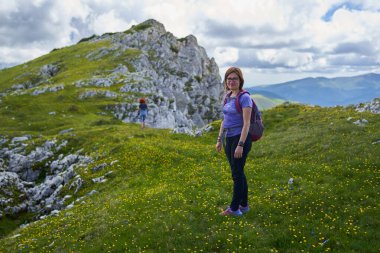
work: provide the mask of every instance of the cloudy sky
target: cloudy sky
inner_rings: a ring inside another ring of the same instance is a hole
[[[199,44],[205,48],[209,57],[215,57],[222,76],[228,66],[241,66],[245,75],[247,86],[278,83],[308,77],[324,76],[328,77],[357,75],[372,72],[380,74],[380,0],[306,0],[127,0],[0,0],[0,67],[17,65],[47,53],[54,49],[77,43],[80,39],[95,34],[100,35],[107,32],[118,32],[128,30],[131,26],[152,18],[162,23],[167,30],[179,38],[192,34],[196,36]]]

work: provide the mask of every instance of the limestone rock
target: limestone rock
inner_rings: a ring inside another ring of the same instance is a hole
[[[56,65],[52,64],[48,64],[41,67],[40,72],[40,74],[41,76],[49,78],[55,76],[59,71],[59,67]]]
[[[80,152],[65,155],[61,154],[57,155],[61,148],[67,144],[67,140],[59,143],[55,140],[46,141],[40,146],[35,147],[30,151],[26,151],[24,142],[31,140],[31,136],[14,137],[11,142],[5,141],[0,142],[3,147],[0,151],[0,215],[8,214],[13,215],[26,211],[35,213],[38,215],[48,214],[55,210],[61,210],[64,206],[65,199],[59,196],[64,186],[69,184],[73,180],[72,187],[76,186],[74,194],[76,194],[83,184],[83,180],[76,174],[74,168],[78,166],[86,166],[94,161],[89,157],[79,155]],[[43,178],[39,177],[42,171],[44,171]]]
[[[123,64],[122,63],[107,76],[102,78],[108,81],[106,87],[117,83],[122,84],[119,93],[126,93],[142,94],[148,101],[149,112],[147,118],[147,124],[156,128],[171,128],[180,131],[189,132],[195,127],[200,128],[212,121],[220,118],[221,108],[220,103],[223,91],[223,87],[218,67],[214,59],[208,57],[204,48],[198,45],[196,37],[192,35],[179,39],[169,32],[167,32],[162,24],[154,20],[148,20],[123,33],[108,34],[93,38],[89,41],[111,40],[113,49],[101,49],[87,56],[91,59],[111,54],[117,54],[124,51],[133,49],[140,53],[133,59]],[[133,102],[110,106],[107,109],[112,111],[113,115],[124,122],[137,122],[138,97],[129,96]],[[92,80],[83,80],[76,82],[76,86],[99,86]],[[97,91],[88,91],[80,96],[83,98],[99,95]],[[116,94],[106,94],[101,95],[115,98]]]
[[[380,114],[380,98],[376,98],[371,101],[366,103],[364,103],[360,104],[355,107],[355,110],[359,112],[363,112],[368,111],[375,114]]]

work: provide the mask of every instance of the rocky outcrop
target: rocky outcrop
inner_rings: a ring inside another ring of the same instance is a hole
[[[356,106],[355,105],[355,110],[359,112],[366,112],[364,111],[370,112],[376,114],[380,114],[380,98],[376,98],[371,101],[366,103],[362,103]]]
[[[78,167],[86,166],[93,162],[92,158],[77,153],[65,155],[59,151],[67,145],[67,141],[59,142],[55,140],[49,140],[29,151],[25,142],[31,140],[31,136],[14,137],[11,141],[5,138],[0,138],[0,217],[7,214],[14,215],[23,212],[30,212],[35,213],[37,217],[57,211],[65,207],[65,200],[70,197],[63,197],[59,195],[65,186],[75,189],[74,195],[78,191],[82,184],[82,180],[75,170]]]
[[[109,49],[102,48],[86,56],[93,60],[112,54],[119,54],[124,51],[132,49],[138,50],[139,54],[131,61],[120,65],[107,76],[102,78],[93,78],[89,80],[82,80],[75,82],[77,86],[109,87],[116,82],[123,84],[119,91],[120,93],[139,94],[131,97],[129,101],[118,105],[106,107],[119,119],[125,122],[137,122],[138,96],[144,96],[148,102],[149,111],[147,119],[147,123],[153,127],[160,128],[185,128],[179,132],[202,126],[220,117],[220,101],[223,90],[218,67],[213,58],[209,59],[204,48],[199,46],[195,37],[190,35],[182,39],[178,39],[165,29],[163,25],[154,20],[149,20],[139,25],[134,27],[124,33],[109,34],[91,39],[90,41],[111,40],[113,47]],[[89,96],[81,94],[81,98]]]
[[[15,80],[22,80],[26,79],[26,81],[12,85],[11,89],[6,92],[5,95],[9,94],[16,95],[22,95],[26,94],[37,95],[45,93],[47,91],[51,92],[55,92],[63,89],[63,84],[58,85],[54,85],[53,87],[48,86],[45,84],[50,84],[50,79],[59,73],[60,68],[58,64],[53,63],[44,65],[40,68],[38,73],[25,72],[21,75],[16,77]],[[45,86],[40,89],[32,89],[36,87],[43,85]]]
[[[59,66],[54,64],[48,64],[41,67],[39,74],[41,76],[45,78],[50,78],[56,75],[59,71]]]

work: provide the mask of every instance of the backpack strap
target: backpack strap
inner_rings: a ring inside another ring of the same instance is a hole
[[[227,98],[231,96],[232,92],[227,93],[224,97],[224,101],[223,105],[225,105],[227,102]]]
[[[235,105],[238,112],[238,113],[242,113],[242,109],[240,103],[240,99],[241,95],[246,94],[250,95],[250,93],[246,90],[243,89],[243,90],[238,93],[235,100]],[[253,103],[253,105],[252,109],[254,112],[254,118],[256,121],[257,115],[257,106],[253,99],[251,99]],[[224,98],[224,105],[226,104],[227,100],[227,98],[231,96],[232,92],[230,92],[226,94]],[[260,114],[259,117],[261,117]]]
[[[249,95],[251,94],[247,91],[243,89],[241,92],[240,91],[236,97],[235,104],[236,108],[239,113],[242,113],[242,109],[240,103],[240,99],[241,95],[245,94],[245,93]]]
[[[261,120],[261,116],[259,112],[258,113],[258,108],[254,100],[251,98],[253,105],[252,104],[252,109],[253,119],[251,115],[251,121]],[[236,98],[235,103],[236,108],[239,113],[242,113],[242,109],[240,103],[240,96],[244,94],[246,94],[250,95],[251,94],[247,91],[243,89],[241,92],[239,92]]]

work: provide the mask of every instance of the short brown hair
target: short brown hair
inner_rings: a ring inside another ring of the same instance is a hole
[[[227,78],[231,73],[235,73],[239,78],[239,90],[243,90],[242,89],[244,83],[244,80],[242,72],[240,68],[236,67],[231,67],[225,72],[224,81],[224,86],[225,90],[229,90],[228,86],[227,85]]]

